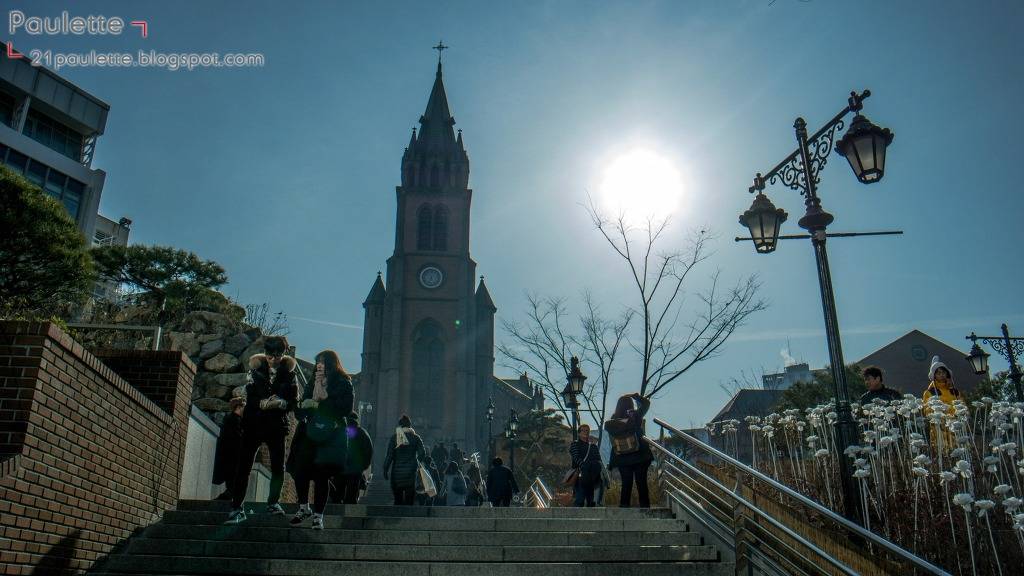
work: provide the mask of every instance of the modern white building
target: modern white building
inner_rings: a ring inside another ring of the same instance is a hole
[[[107,246],[127,246],[132,223],[130,219],[123,217],[118,221],[114,221],[101,214],[97,214],[95,229],[92,238],[92,246],[96,248]],[[115,301],[118,297],[118,283],[107,280],[98,280],[94,288],[93,297],[98,300]]]
[[[109,108],[107,104],[44,67],[32,66],[27,57],[12,59],[0,53],[0,163],[22,174],[64,205],[77,224],[86,239],[93,239],[96,231],[98,209],[106,173],[91,166],[97,139],[104,131]]]

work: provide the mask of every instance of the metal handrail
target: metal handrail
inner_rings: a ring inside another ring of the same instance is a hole
[[[783,494],[794,499],[868,541],[888,551],[919,568],[933,574],[951,576],[948,572],[915,555],[894,543],[854,523],[811,499],[753,468],[703,442],[689,434],[658,418],[653,421],[664,429],[727,463],[754,478],[771,486]],[[684,460],[669,451],[652,439],[645,436],[646,441],[657,448],[675,461],[681,462],[728,491],[722,484],[701,472]],[[732,495],[774,525],[778,522],[744,499],[736,490]],[[831,563],[834,559],[826,553],[821,551],[822,556]],[[784,528],[788,535],[792,536],[788,528]],[[813,550],[818,550],[816,546],[810,545]]]
[[[541,478],[535,477],[523,499],[523,506],[530,506],[529,502],[532,495],[536,505],[533,507],[540,508],[549,508],[553,497]]]

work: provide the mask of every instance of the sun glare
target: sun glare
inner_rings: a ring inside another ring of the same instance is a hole
[[[679,208],[684,192],[683,180],[679,171],[669,160],[649,150],[637,149],[615,159],[606,169],[600,187],[601,201],[605,209],[615,216],[622,214],[629,220],[634,222],[645,221],[650,218],[661,219],[668,217]]]

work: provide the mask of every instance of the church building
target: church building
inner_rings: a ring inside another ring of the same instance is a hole
[[[378,446],[385,446],[401,415],[406,413],[429,448],[437,441],[456,442],[466,450],[486,452],[487,442],[486,408],[490,399],[523,412],[543,405],[542,394],[524,378],[503,381],[494,376],[494,318],[497,309],[481,276],[477,283],[476,262],[470,257],[470,212],[472,191],[469,187],[469,161],[460,129],[456,134],[442,78],[440,61],[427,105],[404,153],[401,164],[401,185],[396,188],[396,223],[394,252],[387,261],[385,279],[379,273],[365,301],[364,339],[358,397],[374,406],[366,425]],[[503,428],[507,415],[497,412],[493,423],[495,434]]]

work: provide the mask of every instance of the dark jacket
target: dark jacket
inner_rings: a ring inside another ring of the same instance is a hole
[[[289,430],[289,413],[294,411],[299,399],[299,389],[296,383],[296,362],[293,357],[283,356],[271,381],[267,357],[263,354],[255,354],[249,359],[251,381],[245,387],[247,402],[241,419],[244,430],[260,433],[274,432],[286,435]],[[264,410],[260,408],[260,402],[274,395],[288,403],[284,409]]]
[[[884,386],[877,390],[869,390],[860,397],[860,403],[863,405],[871,403],[876,398],[889,402],[903,399],[899,391]]]
[[[613,469],[618,467],[650,464],[653,460],[653,455],[649,446],[642,439],[643,433],[643,419],[650,406],[650,400],[646,398],[639,399],[640,407],[636,410],[629,410],[625,418],[613,418],[606,421],[604,427],[611,437],[609,440],[633,435],[637,437],[639,450],[626,454],[617,454],[614,448],[614,441],[608,469]]]
[[[511,498],[513,494],[519,493],[519,489],[512,472],[508,467],[502,466],[492,466],[487,475],[486,486],[487,495],[490,502],[495,503],[507,498]]]
[[[318,403],[315,408],[297,408],[296,413],[299,423],[294,434],[286,468],[293,476],[307,474],[311,475],[314,466],[318,465],[341,470],[345,465],[347,456],[344,444],[346,439],[346,417],[351,411],[353,400],[353,389],[350,377],[331,374],[326,383],[328,397]],[[338,439],[326,445],[318,445],[310,441],[306,432],[309,421],[317,415],[335,423]],[[312,394],[312,388],[308,387],[309,393]]]
[[[413,429],[408,428],[406,433],[409,443],[396,448],[397,437],[394,433],[390,437],[385,460],[383,465],[385,477],[390,479],[391,486],[395,488],[414,488],[416,471],[420,462],[425,461],[426,456],[422,441]]]
[[[437,466],[446,466],[448,461],[449,455],[448,451],[442,444],[438,443],[431,452],[431,457]]]
[[[580,482],[589,485],[593,485],[599,482],[603,464],[598,446],[589,442],[584,442],[580,440],[571,442],[569,450],[573,468],[578,469]]]
[[[237,466],[238,458],[241,449],[242,429],[241,417],[230,411],[224,419],[216,445],[212,484],[217,484],[233,481]]]
[[[373,446],[372,441],[366,430],[358,425],[359,422],[351,419],[348,421],[347,432],[349,440],[348,449],[348,458],[345,469],[345,475],[356,475],[361,474],[371,466],[373,457]]]

